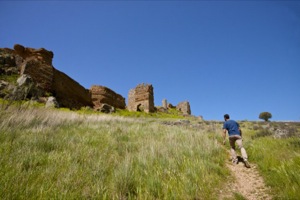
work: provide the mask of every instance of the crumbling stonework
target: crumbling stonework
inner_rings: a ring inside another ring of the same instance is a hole
[[[187,101],[183,101],[185,102],[180,102],[176,107],[177,110],[181,112],[185,115],[191,115],[191,111],[189,102]]]
[[[123,109],[126,107],[125,98],[121,96],[122,95],[116,93],[112,90],[108,88],[103,86],[93,85],[90,90],[92,98],[92,101],[94,105],[94,109],[96,109],[100,108],[102,104],[107,104],[116,108]]]
[[[87,106],[91,107],[93,106],[92,102],[91,95],[88,89],[86,89],[77,82],[64,73],[59,71],[55,69],[54,71],[52,89],[54,97],[55,96],[57,101],[60,106],[61,107],[65,107],[73,109],[79,109],[83,107],[87,107]]]
[[[0,81],[0,97],[5,98],[11,95],[20,96],[20,100],[27,99],[32,99],[46,103],[47,99],[43,100],[50,95],[53,95],[56,99],[60,107],[65,107],[73,109],[79,109],[82,107],[94,107],[97,111],[97,108],[106,110],[108,112],[113,112],[114,108],[107,108],[110,106],[121,109],[125,109],[126,107],[125,98],[106,87],[94,85],[90,90],[86,89],[77,82],[64,73],[54,68],[52,61],[54,55],[52,51],[49,51],[43,48],[37,49],[24,47],[24,46],[16,44],[13,49],[5,48],[0,48],[0,74],[2,77]],[[175,108],[172,104],[168,103],[166,99],[163,100],[162,107],[155,108],[154,103],[154,97],[153,86],[150,84],[140,84],[135,88],[130,90],[128,96],[128,103],[127,108],[131,111],[136,111],[153,112],[158,111],[167,113],[169,108]],[[15,80],[17,76],[22,77],[28,76],[32,82],[25,87],[25,93],[22,93],[20,85],[16,85]],[[182,102],[176,106],[177,110],[181,111],[185,115],[190,115],[191,113],[189,102]],[[12,75],[12,79],[8,77]]]
[[[144,84],[140,84],[135,88],[130,90],[128,96],[128,106],[127,106],[129,111],[136,111],[153,112],[155,111],[154,102],[153,87],[152,85]]]
[[[84,106],[92,106],[91,96],[88,90],[87,90],[78,83],[65,74],[56,69],[52,66],[53,52],[47,50],[43,48],[37,49],[30,48],[26,48],[21,45],[16,44],[13,49],[3,48],[5,49],[0,49],[0,74],[8,74],[7,69],[17,69],[20,75],[29,75],[32,79],[38,90],[42,91],[40,95],[42,96],[51,93],[55,96],[60,106],[65,107],[78,109]]]
[[[168,100],[164,99],[162,101],[162,106],[164,109],[168,109],[168,106],[167,101]]]
[[[0,48],[0,75],[14,75],[19,73],[19,71],[18,67],[16,63],[16,60],[18,60],[14,54],[14,50],[6,48]],[[19,56],[18,58],[20,58]]]

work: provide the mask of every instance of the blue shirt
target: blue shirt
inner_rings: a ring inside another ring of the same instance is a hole
[[[225,121],[223,125],[223,129],[226,129],[228,132],[229,136],[234,135],[241,135],[239,129],[239,125],[236,121],[232,120],[228,120],[226,121]]]

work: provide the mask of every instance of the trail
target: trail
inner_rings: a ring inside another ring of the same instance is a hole
[[[259,173],[256,165],[250,162],[251,168],[246,168],[243,162],[240,161],[238,164],[233,164],[230,160],[226,161],[226,165],[230,171],[232,175],[232,179],[225,183],[223,187],[220,191],[219,200],[231,199],[235,199],[235,195],[242,196],[248,200],[270,200],[273,198],[270,194],[270,190],[265,184],[263,179]],[[242,160],[240,157],[239,160]]]

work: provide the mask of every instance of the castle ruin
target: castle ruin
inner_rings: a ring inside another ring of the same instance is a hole
[[[125,109],[126,105],[125,102],[125,98],[124,98],[119,94],[118,94],[112,90],[104,86],[97,85],[93,85],[90,89],[92,100],[92,101],[94,105],[94,109],[100,108],[102,104],[107,104],[116,108]]]
[[[148,84],[140,84],[135,88],[130,90],[128,96],[128,105],[127,107],[129,111],[136,111],[153,112],[155,111],[154,103],[153,86]]]
[[[182,101],[184,102],[180,102],[176,107],[177,110],[181,112],[185,115],[191,115],[191,111],[189,102],[187,101]]]

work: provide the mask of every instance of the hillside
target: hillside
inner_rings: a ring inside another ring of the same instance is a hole
[[[76,112],[64,109],[47,109],[22,103],[8,106],[2,101],[0,115],[0,176],[0,191],[1,199],[267,199],[296,199],[300,188],[300,154],[299,123],[269,122],[271,123],[240,121],[241,126],[244,131],[244,145],[248,152],[252,168],[248,169],[240,165],[234,166],[229,162],[228,143],[224,146],[220,144],[222,122],[208,121],[200,121],[196,118],[179,116],[175,113],[167,115],[163,113],[149,114],[138,112],[131,112],[121,111],[114,114],[103,114],[87,110],[82,110]],[[248,190],[238,184],[240,173],[244,173],[248,184]]]

